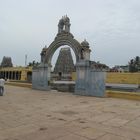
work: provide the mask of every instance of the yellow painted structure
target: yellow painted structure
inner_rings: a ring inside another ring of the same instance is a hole
[[[0,68],[0,75],[6,79],[12,80],[16,80],[27,81],[28,80],[27,77],[28,79],[28,74],[30,74],[31,76],[32,72],[32,67],[6,67],[4,68]]]
[[[139,100],[140,102],[140,93],[134,92],[129,92],[117,91],[113,91],[109,90],[109,92],[107,89],[106,93],[107,97],[119,98],[126,99],[135,100]]]
[[[32,84],[30,83],[26,83],[14,82],[10,82],[8,81],[7,83],[7,80],[5,84],[7,85],[14,86],[24,87],[28,88],[32,88]]]
[[[76,72],[72,72],[72,81],[75,81],[76,79]]]
[[[107,73],[106,82],[109,83],[120,83],[135,84],[140,84],[140,73],[109,73],[111,72]]]
[[[139,84],[140,86],[140,73],[125,73],[111,72],[107,72],[106,78],[106,82],[109,83],[121,83],[124,84],[122,83],[133,84]],[[72,80],[75,81],[76,79],[76,72],[73,72],[72,75]]]

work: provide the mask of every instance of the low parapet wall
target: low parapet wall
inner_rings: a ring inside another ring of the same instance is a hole
[[[109,92],[107,89],[106,93],[107,97],[120,98],[125,99],[136,100],[140,100],[140,93],[133,92],[129,92],[117,91],[113,91],[109,90]]]
[[[135,100],[139,100],[140,102],[140,92],[136,93],[137,92],[130,92],[118,91],[106,90],[106,97],[120,98],[125,99]],[[54,84],[58,85],[54,88],[58,87],[59,91],[62,92],[68,92],[69,88],[70,87],[71,89],[72,90],[74,89],[74,84],[75,83],[71,82],[71,86],[69,86],[65,87],[65,86],[63,83],[60,87],[60,83],[56,83]],[[6,82],[6,85],[16,86],[23,87],[32,88],[32,84],[28,83],[11,82]],[[74,91],[70,91],[72,92]]]
[[[23,87],[32,88],[32,84],[31,83],[27,83],[15,82],[7,82],[4,84],[8,85],[15,86]]]
[[[140,73],[115,73],[111,72],[113,73],[108,72],[107,74],[106,81],[108,83],[120,83],[124,84],[122,83],[133,84],[139,84],[140,86]]]
[[[107,72],[106,77],[106,83],[114,83],[129,84],[139,84],[140,86],[140,73],[125,73],[111,72]],[[75,81],[76,79],[76,72],[73,72],[72,75],[72,80]]]

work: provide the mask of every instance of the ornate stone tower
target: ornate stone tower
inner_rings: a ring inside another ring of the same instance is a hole
[[[70,48],[68,47],[64,48],[61,48],[60,53],[59,51],[59,55],[56,62],[54,69],[54,73],[57,74],[62,75],[67,74],[71,74],[74,70],[75,72],[75,69],[72,57]]]

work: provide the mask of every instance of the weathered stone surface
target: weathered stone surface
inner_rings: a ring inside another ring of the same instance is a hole
[[[32,80],[34,89],[47,90],[48,88],[48,81],[50,81],[51,63],[52,57],[56,50],[61,46],[66,45],[70,46],[73,50],[75,54],[76,58],[76,68],[77,78],[75,88],[75,94],[80,95],[92,96],[103,97],[105,96],[105,73],[100,70],[98,70],[98,67],[91,65],[90,57],[90,53],[91,51],[89,48],[89,43],[85,40],[81,43],[78,42],[70,32],[70,20],[66,15],[59,20],[58,27],[58,33],[55,38],[53,42],[50,44],[48,48],[47,47],[43,48],[42,52],[41,53],[41,64],[43,65],[47,65],[47,66],[43,68],[39,66],[38,68],[33,70],[33,78]],[[57,65],[54,70],[55,73],[58,72],[60,76],[60,80],[61,79],[61,75],[65,72],[67,73],[69,71],[71,72],[73,68],[67,68],[65,64],[64,63],[65,61],[69,61],[70,57],[66,56],[68,57],[62,58],[58,58]],[[60,91],[62,88],[65,92],[69,89],[69,85],[64,88],[63,84],[61,89],[60,87]],[[71,60],[69,66],[73,67]],[[43,75],[42,75],[44,72],[44,78]],[[66,68],[66,72],[64,69]]]
[[[90,64],[90,61],[86,60],[87,61],[83,60],[82,60],[77,63],[76,68],[77,78],[75,88],[75,94],[81,95],[94,96],[101,97],[105,97],[105,72],[102,71],[97,69],[93,69]]]
[[[32,83],[32,88],[34,89],[45,90],[49,90],[48,79],[48,65],[46,64],[41,63],[38,67],[34,68],[33,68]]]
[[[33,90],[28,88],[24,88],[11,86],[5,86],[6,91],[5,95],[0,98],[0,140],[37,140],[61,140],[65,139],[67,140],[71,139],[76,140],[90,140],[88,139],[105,140],[113,139],[120,140],[140,140],[140,131],[139,126],[140,120],[139,101],[135,101],[111,98],[103,98],[76,96],[69,93],[65,93],[53,91],[45,91]],[[127,117],[132,115],[134,117]]]
[[[90,140],[88,139],[105,140],[139,140],[140,138],[140,131],[139,127],[140,119],[140,105],[139,101],[134,101],[121,99],[88,97],[80,96],[76,96],[69,93],[66,93],[54,91],[45,91],[33,90],[28,88],[24,88],[11,86],[6,86],[5,88],[6,94],[0,98],[0,140],[47,140],[70,140],[68,139],[77,140]],[[127,117],[132,116],[134,117]]]

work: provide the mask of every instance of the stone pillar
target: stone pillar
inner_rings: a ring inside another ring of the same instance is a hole
[[[20,71],[17,71],[17,80],[19,80],[20,75]]]
[[[21,80],[21,71],[19,71],[18,76],[18,80]]]
[[[48,65],[47,74],[48,86],[50,86],[51,78],[51,66],[52,68],[51,64]]]
[[[13,71],[11,71],[11,78],[13,81]]]
[[[40,65],[34,68],[33,67],[32,74],[32,87],[33,89],[44,90],[49,90],[48,81],[48,68],[47,64],[41,63]]]
[[[9,79],[10,73],[10,71],[7,71],[8,74],[6,75],[8,75],[7,78],[8,79]]]
[[[6,79],[6,72],[4,70],[4,79]]]
[[[95,96],[100,97],[104,97],[105,95],[105,72],[103,72],[99,70],[91,68],[90,63],[90,61],[86,60],[79,60],[81,61],[77,62],[76,67],[76,73],[77,77],[75,85],[75,92],[74,94],[80,95]]]
[[[15,78],[13,79],[17,80],[17,71],[15,71]]]
[[[87,80],[89,79],[87,78],[89,73],[90,68],[89,63],[89,61],[81,60],[79,60],[76,65],[76,76],[77,78],[75,84],[75,93],[74,94],[82,95],[86,95],[87,94],[88,82]]]
[[[20,80],[25,81],[27,81],[27,70],[26,69],[22,69],[20,73]]]
[[[90,60],[90,54],[91,50],[89,49],[87,49],[84,53],[84,59],[86,60]]]

